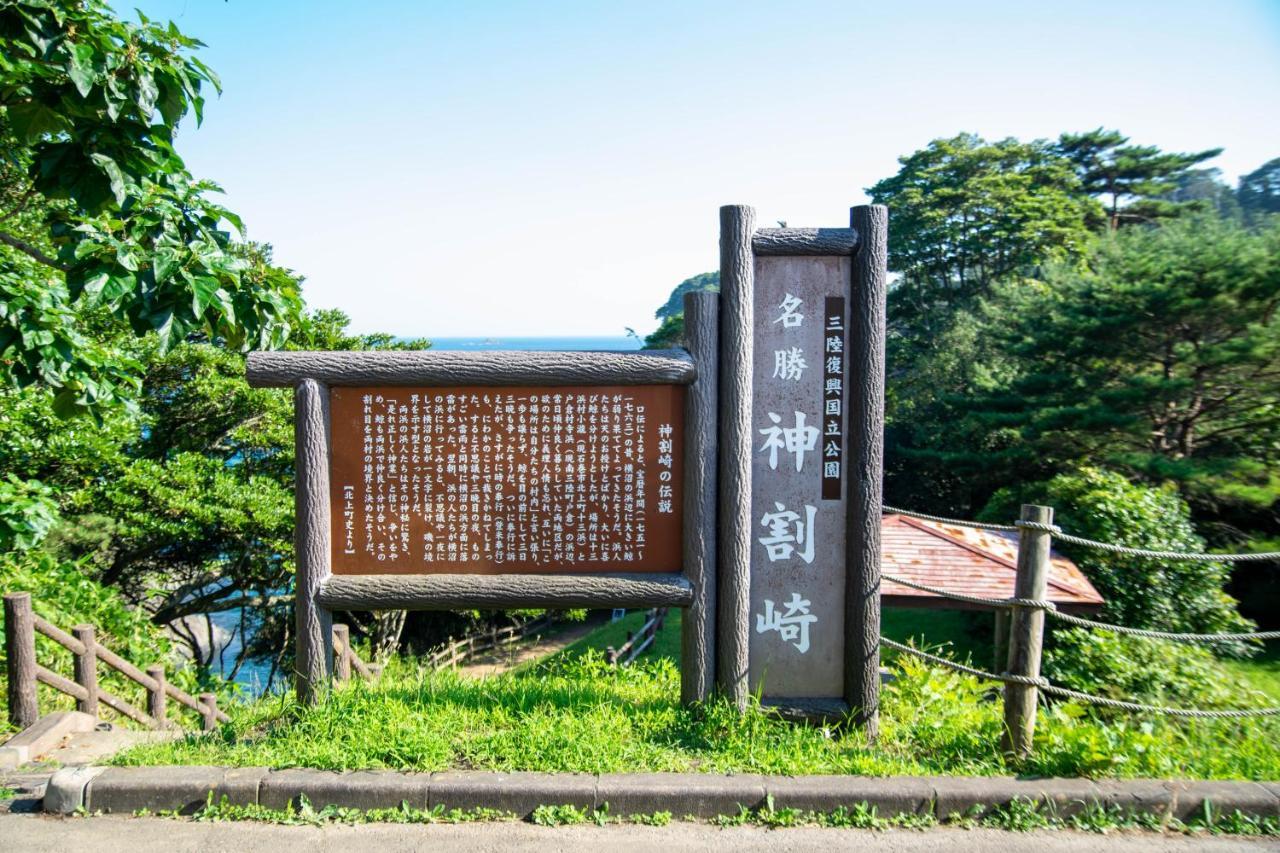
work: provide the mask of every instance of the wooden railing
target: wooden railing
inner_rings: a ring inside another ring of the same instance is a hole
[[[33,612],[29,592],[4,594],[5,632],[8,684],[9,721],[20,729],[32,725],[39,716],[37,684],[44,684],[75,699],[77,710],[98,717],[100,705],[104,705],[121,715],[150,728],[168,728],[167,705],[169,698],[200,715],[202,730],[209,731],[231,718],[217,708],[217,696],[212,693],[202,693],[196,698],[167,682],[163,665],[149,665],[145,672],[97,641],[95,626],[87,624],[76,625],[69,634]],[[145,711],[100,687],[97,678],[97,665],[100,661],[147,690],[147,707]],[[39,664],[36,657],[35,637],[38,633],[61,645],[73,655],[73,678],[69,679]]]
[[[653,608],[646,612],[646,619],[639,632],[627,632],[627,641],[616,650],[611,646],[606,649],[606,660],[609,664],[625,666],[632,662],[655,642],[658,631],[662,628],[668,608]]]
[[[350,680],[353,672],[366,681],[376,680],[381,674],[383,665],[376,663],[367,663],[360,659],[351,644],[349,626],[342,624],[335,624],[332,629],[334,661],[334,677],[339,682],[346,682]]]
[[[549,627],[552,621],[548,615],[519,625],[477,633],[448,644],[427,657],[426,662],[429,668],[436,669],[454,665],[477,653],[497,648],[517,642],[531,634]]]

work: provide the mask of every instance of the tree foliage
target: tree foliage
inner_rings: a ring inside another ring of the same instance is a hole
[[[1280,222],[1256,232],[1212,216],[1172,222],[1158,229],[1127,229],[1103,241],[1086,268],[1053,266],[1035,287],[1016,281],[1001,288],[985,306],[986,331],[1017,368],[1017,377],[993,393],[973,395],[966,407],[979,428],[1016,431],[1016,439],[976,464],[1066,464],[1079,459],[1107,460],[1156,481],[1170,478],[1199,490],[1252,479],[1280,460]]]
[[[1004,521],[1017,516],[1018,503],[1034,503],[1056,507],[1055,522],[1076,535],[1141,549],[1204,553],[1206,545],[1193,526],[1189,508],[1172,485],[1154,487],[1135,484],[1117,472],[1084,467],[1077,471],[1061,474],[1045,482],[1022,484],[997,491],[981,514],[982,518]],[[1235,602],[1222,590],[1231,570],[1227,563],[1162,560],[1130,556],[1064,544],[1058,547],[1073,559],[1105,598],[1104,619],[1128,626],[1194,633],[1249,631],[1252,625],[1236,613]]]
[[[17,387],[38,383],[56,389],[58,414],[104,409],[130,397],[137,387],[138,364],[122,353],[105,349],[81,328],[85,315],[97,312],[120,320],[136,335],[154,332],[161,353],[199,331],[238,349],[281,345],[301,308],[295,281],[276,274],[252,253],[239,249],[226,225],[244,233],[238,216],[210,199],[217,186],[192,177],[173,145],[179,121],[191,110],[200,121],[206,84],[218,88],[217,76],[193,54],[200,44],[171,25],[160,25],[140,15],[138,24],[121,22],[102,0],[74,3],[9,0],[0,4],[0,204],[0,374]]]
[[[1063,133],[1058,140],[1057,150],[1073,164],[1084,192],[1106,200],[1109,227],[1114,230],[1123,223],[1146,222],[1177,215],[1192,202],[1177,202],[1162,198],[1176,189],[1179,181],[1196,165],[1221,154],[1221,148],[1191,153],[1165,152],[1155,146],[1130,145],[1129,138],[1117,131],[1100,128],[1083,133]]]
[[[889,268],[901,276],[893,292],[894,324],[917,323],[936,330],[930,320],[942,307],[962,305],[987,293],[992,284],[1003,277],[1053,259],[1079,256],[1092,240],[1087,221],[1097,208],[1081,190],[1072,166],[1045,142],[1024,143],[1012,138],[990,143],[970,133],[934,141],[924,148],[900,159],[900,172],[867,189],[872,201],[890,207]]]

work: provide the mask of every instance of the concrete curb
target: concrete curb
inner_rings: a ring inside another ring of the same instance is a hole
[[[91,812],[133,813],[137,810],[195,812],[212,794],[215,801],[280,809],[305,797],[313,807],[394,808],[406,803],[417,808],[497,809],[525,817],[540,805],[572,805],[590,809],[607,807],[612,817],[663,812],[707,818],[762,806],[771,797],[774,807],[821,811],[869,805],[882,817],[904,814],[976,815],[1020,798],[1048,805],[1064,817],[1094,804],[1182,819],[1204,814],[1207,802],[1215,813],[1239,812],[1254,817],[1280,817],[1280,783],[1270,782],[1050,779],[1019,779],[1007,777],[898,777],[812,776],[793,777],[699,774],[580,774],[467,772],[403,773],[388,771],[333,772],[320,770],[173,766],[126,768],[83,767],[58,770],[50,780],[44,800],[45,812],[67,814],[83,808]]]

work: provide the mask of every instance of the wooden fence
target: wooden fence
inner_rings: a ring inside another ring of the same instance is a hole
[[[616,650],[611,646],[606,648],[606,660],[609,664],[623,666],[630,664],[655,642],[658,631],[662,628],[668,608],[654,608],[646,611],[646,619],[639,632],[627,632],[627,641]]]
[[[552,620],[548,615],[518,625],[476,633],[450,643],[434,652],[425,659],[429,669],[436,669],[457,664],[474,654],[514,643],[534,633],[550,626]]]
[[[4,594],[5,633],[8,685],[8,709],[10,722],[19,728],[31,726],[39,717],[37,685],[43,684],[75,699],[77,710],[97,717],[102,705],[139,724],[154,729],[169,728],[168,703],[170,699],[200,716],[202,730],[210,731],[231,718],[217,707],[217,695],[206,692],[194,697],[167,681],[163,665],[153,664],[143,670],[118,655],[97,640],[95,626],[87,624],[74,626],[69,634],[33,612],[30,592]],[[340,681],[349,679],[353,670],[366,679],[376,678],[382,667],[362,662],[350,647],[348,626],[334,625],[335,671]],[[146,711],[99,687],[97,665],[99,661],[147,690]],[[40,664],[37,659],[35,639],[37,632],[63,647],[73,654],[73,678],[68,678]]]

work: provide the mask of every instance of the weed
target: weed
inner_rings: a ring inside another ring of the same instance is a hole
[[[649,814],[636,814],[629,816],[628,820],[633,823],[642,825],[653,826],[666,826],[670,824],[672,820],[672,813],[668,811],[660,811]],[[686,816],[687,819],[692,816]]]
[[[588,811],[585,807],[581,808],[566,804],[557,806],[545,805],[538,806],[531,815],[531,819],[534,824],[546,827],[581,824],[588,821]]]

